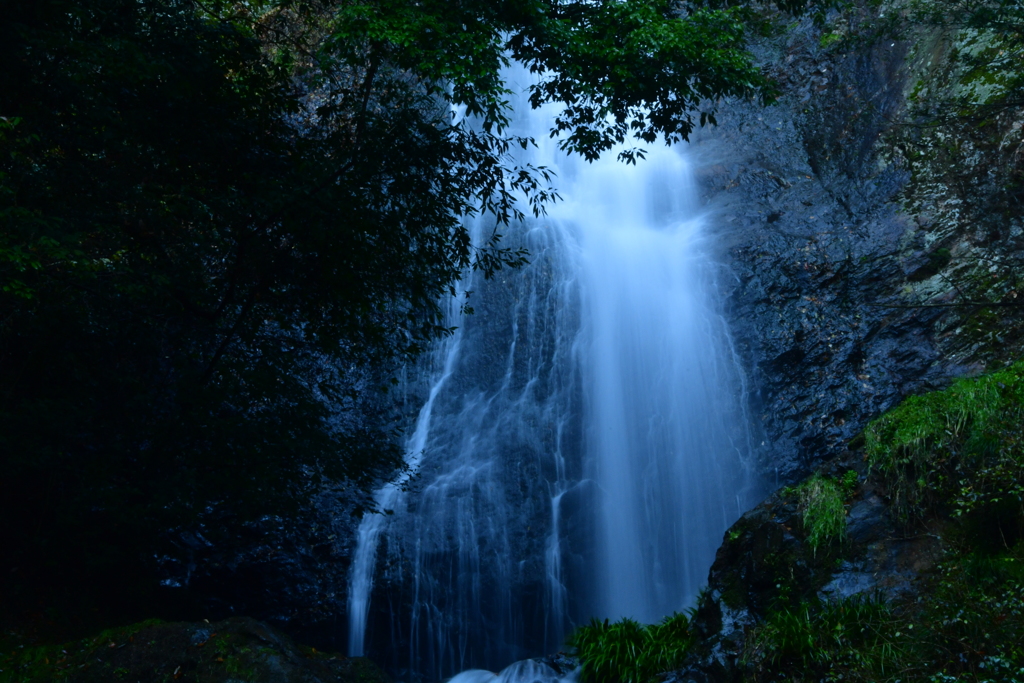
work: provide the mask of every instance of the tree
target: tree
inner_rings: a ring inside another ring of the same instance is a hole
[[[468,267],[494,271],[523,264],[526,255],[500,245],[500,226],[523,215],[514,198],[521,191],[535,213],[555,196],[546,169],[517,166],[509,150],[532,142],[509,135],[503,66],[515,58],[541,76],[530,102],[566,104],[554,127],[564,148],[592,159],[633,135],[643,143],[686,139],[702,106],[701,122],[714,121],[713,103],[723,96],[771,98],[772,88],[744,50],[742,9],[654,0],[92,0],[4,2],[0,39],[0,333],[0,509],[5,563],[0,584],[8,616],[45,603],[46,592],[64,585],[59,602],[89,594],[123,595],[127,575],[147,587],[161,529],[185,525],[220,505],[245,518],[295,505],[326,482],[345,482],[362,492],[400,464],[393,409],[380,392],[401,365],[446,331],[439,303]],[[464,219],[482,213],[493,216],[495,233],[485,244],[471,244]],[[478,125],[450,124],[452,103],[463,103]]]

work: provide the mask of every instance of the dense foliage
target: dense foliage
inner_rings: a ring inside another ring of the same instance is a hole
[[[586,683],[649,683],[657,680],[659,674],[673,670],[681,665],[689,649],[693,636],[689,628],[689,617],[683,614],[674,614],[657,624],[643,625],[629,618],[614,622],[594,620],[589,624],[578,628],[569,636],[567,643],[575,652],[580,662],[580,677]]]
[[[493,271],[522,264],[526,255],[501,247],[500,227],[555,197],[547,171],[517,164],[512,151],[531,142],[509,134],[504,65],[517,58],[538,76],[530,101],[564,103],[555,127],[564,148],[591,158],[634,137],[643,144],[686,138],[702,105],[701,122],[714,118],[712,103],[724,96],[771,98],[772,88],[744,50],[742,7],[662,1],[407,0],[44,0],[4,3],[0,37],[0,371],[0,542],[0,610],[5,618],[57,605],[69,614],[83,595],[96,599],[78,610],[148,611],[152,566],[164,532],[211,520],[207,532],[228,538],[233,524],[299,504],[326,485],[342,486],[350,498],[400,464],[392,405],[384,393],[397,368],[446,331],[440,303],[467,267]],[[493,229],[472,240],[465,219],[485,215]],[[451,120],[455,104],[464,105],[474,122]],[[625,147],[621,158],[635,161],[641,150]]]

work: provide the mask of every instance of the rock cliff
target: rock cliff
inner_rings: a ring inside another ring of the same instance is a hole
[[[702,169],[704,191],[724,238],[723,260],[731,267],[730,314],[738,348],[751,370],[752,403],[761,428],[763,469],[778,490],[727,532],[693,623],[699,641],[690,667],[669,677],[675,681],[763,680],[759,666],[777,656],[757,651],[757,635],[778,627],[779,614],[803,605],[904,604],[924,589],[931,597],[946,589],[940,568],[970,555],[963,529],[941,514],[908,526],[892,512],[893,492],[865,465],[860,434],[869,421],[910,395],[947,386],[953,378],[995,371],[1021,356],[1022,313],[1018,274],[1024,253],[1021,171],[1023,108],[977,89],[997,79],[978,74],[978,32],[911,21],[895,2],[832,13],[822,26],[805,20],[759,42],[760,56],[778,73],[783,92],[778,102],[765,110],[733,105],[719,118],[720,126],[696,140],[711,162]],[[818,554],[810,547],[795,484],[816,467],[821,477],[856,471],[859,483],[847,502],[844,551]],[[963,661],[984,668],[979,637],[964,637]],[[1013,535],[1002,538],[1000,552],[1015,553]]]
[[[958,95],[967,68],[954,58],[964,36],[943,27],[885,21],[896,9],[890,4],[832,13],[822,27],[807,19],[759,42],[759,55],[779,79],[783,92],[777,103],[765,109],[738,103],[724,108],[717,127],[698,138],[695,147],[710,162],[702,170],[705,198],[715,212],[733,279],[729,293],[730,317],[739,349],[751,371],[752,400],[764,440],[763,467],[776,485],[793,482],[815,463],[836,456],[867,422],[909,394],[946,385],[951,378],[992,368],[1019,355],[1022,308],[1015,304],[1019,282],[1014,268],[1024,256],[1020,179],[1024,115],[1019,107],[999,108],[981,126],[974,115],[950,116],[948,102]]]

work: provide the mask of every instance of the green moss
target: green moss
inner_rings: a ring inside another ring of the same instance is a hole
[[[819,41],[819,46],[823,49],[827,49],[842,40],[843,36],[841,33],[835,32],[826,32],[821,37]]]
[[[68,680],[76,673],[91,666],[96,658],[96,653],[114,649],[133,640],[139,632],[163,623],[155,618],[126,626],[104,630],[97,635],[67,644],[30,647],[12,646],[9,651],[0,653],[0,683],[30,683]],[[118,674],[119,667],[111,670],[111,674],[122,679],[126,673]]]
[[[746,603],[746,595],[745,586],[736,575],[730,575],[727,579],[721,594],[720,598],[723,604],[732,609],[738,609],[744,607]]]
[[[570,636],[567,642],[579,658],[581,680],[585,683],[648,683],[657,680],[658,675],[680,666],[690,647],[693,639],[689,629],[689,617],[683,614],[674,614],[658,624],[643,625],[629,618],[616,622],[593,620],[589,625],[578,628]]]
[[[1024,441],[1021,437],[1021,419],[1024,414],[1024,366],[1023,362],[987,376],[959,380],[946,390],[909,398],[896,408],[869,425],[865,433],[865,451],[871,467],[885,477],[897,516],[908,522],[934,512],[948,511],[957,516],[1009,499],[1021,503],[1024,499]]]

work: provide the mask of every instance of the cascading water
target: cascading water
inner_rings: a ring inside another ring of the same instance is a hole
[[[742,512],[747,491],[744,461],[749,445],[734,361],[724,323],[714,309],[715,297],[701,220],[689,170],[682,157],[666,148],[653,151],[642,168],[625,172],[614,160],[600,161],[582,171],[559,215],[580,225],[583,316],[580,359],[585,389],[587,467],[600,489],[598,559],[594,574],[599,595],[594,609],[598,616],[654,622],[691,602],[703,583],[725,528]]]
[[[704,581],[725,528],[754,500],[745,464],[750,452],[741,376],[718,305],[709,241],[687,162],[677,149],[655,147],[634,167],[615,161],[615,151],[593,164],[561,155],[547,135],[553,112],[543,109],[520,114],[514,131],[539,141],[530,161],[555,169],[563,199],[545,218],[529,221],[508,234],[506,242],[529,247],[532,263],[525,269],[488,281],[474,275],[462,285],[471,292],[475,313],[460,320],[458,333],[438,351],[437,373],[407,448],[414,479],[389,485],[377,495],[381,506],[395,509],[393,516],[367,516],[361,524],[350,582],[350,655],[370,651],[405,679],[439,680],[469,668],[499,669],[513,661],[557,650],[569,628],[592,617],[657,620],[690,604]]]

